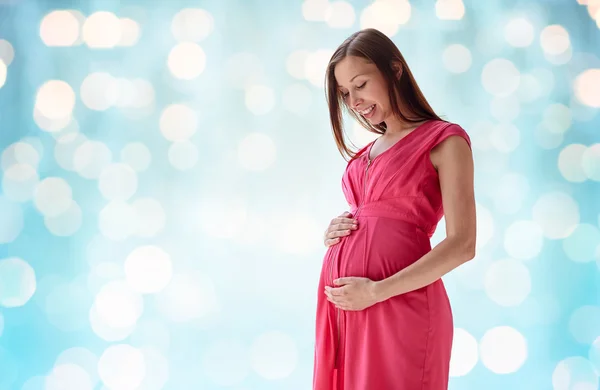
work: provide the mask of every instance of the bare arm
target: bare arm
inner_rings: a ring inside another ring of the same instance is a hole
[[[421,288],[434,282],[455,268],[475,257],[476,227],[475,202],[474,195],[474,169],[471,151],[466,141],[461,136],[450,136],[439,144],[432,153],[432,161],[438,172],[440,183],[446,226],[447,237],[429,252],[414,263],[386,279],[377,282],[374,287],[377,300],[380,301]]]

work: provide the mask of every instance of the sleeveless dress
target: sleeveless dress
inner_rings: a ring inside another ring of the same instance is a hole
[[[433,147],[452,135],[463,137],[471,148],[471,141],[467,133],[459,125],[439,120],[432,120],[422,124],[369,162],[368,157],[373,141],[359,151],[356,157],[349,161],[342,177],[342,189],[354,218],[358,219],[358,228],[326,250],[319,282],[317,303],[313,381],[313,390],[446,390],[448,386],[449,368],[453,337],[453,318],[450,304],[442,279],[422,288],[391,298],[360,311],[345,311],[337,308],[327,300],[324,290],[325,286],[333,286],[333,279],[348,276],[367,277],[375,281],[385,279],[416,261],[431,250],[430,240],[443,214],[441,193],[438,174],[431,162],[429,153]]]

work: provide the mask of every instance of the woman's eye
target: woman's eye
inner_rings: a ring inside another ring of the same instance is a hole
[[[361,89],[365,86],[367,82],[365,81],[364,83],[359,86],[355,87],[358,89]]]
[[[347,96],[350,94],[348,93],[342,93],[342,96],[344,99],[348,97]]]

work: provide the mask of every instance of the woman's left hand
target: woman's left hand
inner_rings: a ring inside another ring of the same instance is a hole
[[[334,280],[334,285],[341,287],[335,287],[325,286],[325,293],[328,300],[337,307],[343,310],[356,311],[365,309],[379,302],[380,301],[376,289],[377,282],[370,280],[372,279],[361,277],[345,277]]]

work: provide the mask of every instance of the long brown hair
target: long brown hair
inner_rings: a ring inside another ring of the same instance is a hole
[[[376,65],[389,86],[389,98],[394,115],[403,121],[410,123],[420,122],[424,120],[441,120],[431,107],[418,86],[404,58],[396,45],[386,35],[375,29],[370,28],[361,30],[351,35],[336,49],[327,66],[325,84],[331,124],[333,133],[338,149],[346,161],[355,157],[357,153],[349,149],[343,129],[341,105],[365,128],[372,133],[384,134],[386,130],[385,122],[373,126],[361,116],[347,107],[338,86],[334,73],[335,66],[347,56],[354,56],[363,58]],[[397,96],[402,98],[403,106],[408,108],[409,113],[402,113]],[[400,64],[402,72],[399,79],[394,64]]]

